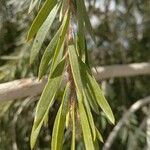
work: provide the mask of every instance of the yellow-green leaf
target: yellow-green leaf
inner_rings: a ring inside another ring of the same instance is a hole
[[[39,12],[33,22],[30,28],[28,33],[27,40],[29,40],[33,38],[43,23],[49,14],[50,12],[56,4],[58,2],[55,0],[46,0]]]
[[[56,16],[60,6],[58,3],[52,10],[45,21],[42,25],[38,31],[33,43],[32,49],[31,49],[30,64],[32,64],[37,56],[41,48],[47,34]]]
[[[79,62],[78,63],[78,58],[75,47],[73,46],[75,45],[69,45],[68,47],[69,55],[69,59],[71,66],[71,68],[73,76],[74,81],[77,88],[78,94],[80,94],[80,97],[82,95],[82,91],[83,87],[81,76]]]
[[[81,14],[84,20],[86,29],[87,29],[94,42],[96,41],[95,38],[91,24],[89,17],[87,13],[86,8],[84,1],[85,0],[80,0],[80,2],[82,14]]]
[[[76,131],[75,127],[76,129],[75,122],[75,103],[73,103],[72,106],[72,115],[71,113],[72,121],[72,139],[71,146],[71,150],[75,150],[75,138],[76,134],[75,136],[76,132]]]
[[[90,127],[87,116],[84,106],[81,99],[80,101],[79,99],[78,103],[79,107],[79,112],[81,124],[82,129],[83,133],[84,142],[85,144],[86,150],[95,150],[93,141],[92,136],[90,129]]]
[[[89,124],[90,125],[93,137],[94,142],[96,138],[96,135],[95,126],[93,118],[91,111],[91,110],[87,101],[86,96],[84,93],[84,102],[86,110],[87,116],[88,116]]]
[[[54,98],[56,94],[57,90],[58,90],[62,80],[62,77],[64,69],[65,62],[63,59],[58,65],[55,70],[51,77],[48,81],[46,85],[39,101],[36,108],[34,123],[32,129],[31,137],[30,141],[31,147],[32,150],[34,146],[38,135],[45,119],[46,118],[50,108],[52,105],[54,101]]]
[[[59,35],[60,37],[61,28],[59,28],[59,29],[56,33],[51,41],[47,47],[42,57],[39,69],[39,74],[38,75],[40,79],[43,75],[45,75],[46,71],[47,71],[50,60],[51,60],[54,53],[54,50],[58,41]]]
[[[59,62],[58,60],[60,52],[61,52],[61,48],[64,42],[66,33],[67,33],[68,28],[70,19],[70,11],[68,10],[65,15],[62,23],[61,29],[62,29],[59,37],[57,45],[55,51],[52,61],[51,70],[51,74]]]
[[[97,99],[96,100],[98,104],[104,112],[110,121],[114,124],[115,120],[113,113],[108,103],[103,94],[101,89],[100,89],[99,85],[96,80],[91,74],[91,73],[85,63],[82,62],[82,60],[79,61],[80,65],[81,67],[82,65],[82,69],[86,70],[86,73],[84,73],[85,78],[87,78],[87,83],[89,87],[89,88],[93,94],[95,96],[93,97]]]
[[[104,142],[102,136],[96,127],[95,126],[96,134],[96,135],[99,141]]]
[[[52,137],[51,149],[54,150],[62,150],[63,140],[63,138],[65,126],[66,117],[68,108],[68,102],[70,94],[70,86],[68,83],[65,89],[61,105],[58,111],[55,121],[53,130]]]

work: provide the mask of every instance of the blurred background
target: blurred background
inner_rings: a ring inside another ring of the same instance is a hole
[[[90,59],[92,66],[104,66],[108,65],[112,66],[118,64],[118,65],[134,63],[149,63],[150,59],[150,0],[87,0],[86,2],[87,8],[96,37],[96,46],[91,40],[87,34],[87,36]],[[137,101],[150,95],[150,76],[146,75],[139,75],[131,77],[129,76],[124,77],[110,78],[99,81],[107,99],[114,113],[116,119],[116,123],[114,126],[109,124],[103,113],[98,116],[94,113],[95,122],[102,134],[104,139],[104,143],[99,143],[102,150],[150,150],[150,102],[142,105],[135,111],[134,105]],[[38,68],[43,51],[53,35],[58,25],[58,20],[53,26],[41,50],[40,54],[33,66],[29,66],[29,59],[32,42],[28,43],[26,41],[27,32],[36,14],[44,1],[39,0],[39,3],[32,13],[28,14],[28,9],[30,4],[30,0],[0,0],[0,84],[18,79],[27,78],[32,78],[37,76]],[[15,100],[5,101],[0,101],[0,150],[30,150],[29,141],[34,115],[35,108],[39,95],[38,96]],[[56,102],[50,110],[48,124],[44,125],[41,132],[35,150],[48,150],[50,147],[50,143],[53,124],[59,103]],[[69,150],[70,148],[71,136],[67,132],[64,141],[64,149]],[[84,149],[83,142],[79,140],[77,143],[77,149],[80,150]],[[112,136],[112,131],[115,125],[117,130],[113,132]],[[131,111],[128,115],[126,114]]]

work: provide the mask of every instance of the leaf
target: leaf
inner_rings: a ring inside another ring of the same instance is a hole
[[[30,141],[31,147],[32,150],[34,146],[38,135],[44,121],[48,113],[50,108],[52,105],[54,101],[54,98],[62,80],[62,76],[64,68],[65,62],[63,59],[58,65],[55,70],[51,77],[48,81],[41,96],[36,108],[34,123],[32,129],[31,137]]]
[[[96,134],[96,135],[99,141],[104,142],[102,136],[96,127],[95,126]]]
[[[81,92],[83,88],[83,86],[80,72],[80,68],[78,60],[78,58],[74,45],[69,45],[68,48],[69,55],[69,59],[71,67],[71,72],[72,70],[73,77],[77,90],[81,97],[82,93]]]
[[[111,109],[101,90],[98,84],[95,79],[96,78],[93,78],[87,71],[88,80],[89,78],[89,83],[91,87],[93,90],[93,92],[95,95],[97,102],[106,115],[110,121],[110,122],[114,124],[115,123],[115,119]]]
[[[68,83],[65,89],[61,105],[58,111],[55,121],[53,130],[52,137],[51,149],[54,150],[62,150],[63,140],[63,138],[65,126],[66,117],[68,108],[68,102],[70,94],[70,86]]]
[[[55,0],[46,0],[39,12],[33,22],[29,30],[27,38],[28,41],[34,37],[34,36],[37,32],[47,17],[53,8],[56,4],[57,1]]]
[[[95,113],[100,114],[99,110],[98,105],[95,99],[96,99],[93,94],[91,90],[87,84],[86,87],[84,90],[85,93],[88,101],[92,109]]]
[[[88,79],[86,75],[87,73],[86,74],[86,69],[80,58],[79,57],[80,67],[81,77],[84,87],[84,92],[86,96],[86,98],[88,101],[91,107],[95,113],[99,114],[98,104],[97,104],[95,95],[93,93],[91,90],[91,89],[87,83],[88,81]],[[89,71],[90,73],[90,70]]]
[[[59,35],[60,37],[61,28],[59,28],[59,29],[56,33],[51,41],[47,47],[42,57],[39,69],[39,74],[38,75],[40,79],[43,75],[45,75],[46,72],[48,68],[48,65],[50,61],[51,60],[53,55],[54,55],[54,50],[58,41]]]
[[[84,102],[86,110],[86,111],[88,118],[91,129],[93,135],[93,139],[95,142],[96,136],[95,126],[93,118],[91,111],[91,110],[87,101],[86,96],[84,93]]]
[[[84,141],[86,149],[87,150],[95,150],[94,147],[94,145],[91,132],[90,129],[90,127],[86,113],[81,99],[79,98],[80,99],[78,105],[79,103],[79,112],[81,124],[82,128]]]
[[[79,54],[84,62],[85,62],[85,36],[84,27],[84,23],[83,16],[80,14],[82,14],[82,10],[81,6],[80,1],[77,1],[77,17],[78,23],[77,38],[77,43],[78,47],[77,45],[79,53]]]
[[[86,29],[87,29],[91,37],[96,44],[95,40],[96,42],[95,38],[92,27],[91,23],[89,19],[89,17],[86,11],[86,7],[84,1],[85,0],[80,0],[81,9],[82,13],[82,17],[84,20]]]
[[[31,49],[30,64],[32,64],[37,56],[41,48],[47,34],[49,30],[49,29],[51,26],[56,16],[60,6],[59,4],[54,7],[45,21],[42,25],[37,33],[37,34],[33,43],[32,49]]]
[[[57,65],[58,63],[58,60],[61,48],[65,39],[65,36],[67,32],[69,24],[70,17],[70,13],[69,10],[68,10],[65,15],[62,23],[62,27],[60,28],[62,28],[58,41],[55,51],[54,56],[52,61],[51,70],[51,74]]]
[[[30,5],[28,10],[28,14],[32,11],[39,1],[40,0],[31,0]]]
[[[97,102],[106,115],[110,121],[114,124],[115,120],[114,116],[110,107],[101,90],[97,82],[93,76],[91,74],[88,67],[80,60],[79,62],[81,67],[82,65],[82,69],[86,70],[87,85],[88,83],[90,90],[91,88],[91,91],[96,99]]]
[[[75,122],[75,103],[73,103],[72,106],[72,139],[71,146],[71,150],[75,150],[75,138],[76,134],[75,136],[76,132],[76,131],[75,127],[76,129]]]

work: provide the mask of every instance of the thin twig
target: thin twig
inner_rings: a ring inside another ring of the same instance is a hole
[[[112,147],[111,146],[116,138],[119,131],[126,121],[127,121],[131,114],[135,112],[139,109],[145,105],[150,103],[150,96],[146,97],[142,99],[139,100],[130,107],[119,121],[116,125],[112,131],[109,135],[104,145],[102,150],[108,150]]]

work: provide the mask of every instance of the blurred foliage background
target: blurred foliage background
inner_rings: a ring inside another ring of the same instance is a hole
[[[87,0],[87,9],[89,13],[96,37],[97,45],[94,45],[87,34],[88,45],[92,66],[96,66],[133,63],[148,62],[150,58],[150,0],[145,0]],[[34,65],[29,66],[29,60],[30,50],[32,43],[27,43],[26,38],[27,32],[35,15],[36,15],[43,2],[39,0],[39,6],[30,14],[28,14],[28,8],[31,0],[0,0],[0,83],[2,83],[13,80],[29,77],[36,77],[37,75],[39,62],[41,57],[42,51]],[[34,114],[34,108],[39,97],[31,97],[23,100],[5,101],[0,103],[0,150],[29,150],[29,140]],[[139,99],[148,96],[150,93],[150,81],[148,76],[139,76],[135,77],[116,78],[100,81],[102,89],[103,89],[116,118],[117,123],[130,106]],[[117,134],[117,138],[113,141],[113,145],[111,146],[111,150],[145,150],[147,146],[146,137],[146,121],[148,117],[148,106],[145,106],[132,115]],[[48,125],[43,126],[36,148],[38,150],[49,150],[53,124],[59,103],[56,102],[50,111]],[[104,117],[104,113],[99,116],[95,115],[95,121],[98,128],[100,129],[105,141],[109,135],[113,128]],[[47,41],[44,43],[43,48],[47,45],[49,40],[53,34],[58,22],[56,21],[52,29],[47,37]],[[70,141],[69,133],[67,133],[64,140],[64,149],[69,149]],[[82,141],[78,140],[78,144],[77,149],[81,150],[84,149]],[[102,148],[104,143],[99,143]]]

